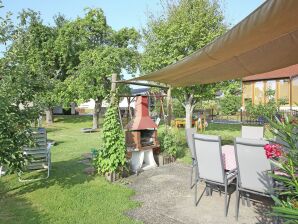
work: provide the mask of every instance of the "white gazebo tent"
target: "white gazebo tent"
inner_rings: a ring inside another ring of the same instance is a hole
[[[298,63],[298,0],[267,0],[253,12],[230,30],[211,43],[187,57],[175,63],[155,72],[132,79],[133,81],[142,80],[168,84],[174,87],[179,86],[187,86],[195,84],[200,84],[209,83],[238,78],[260,73],[271,71]]]

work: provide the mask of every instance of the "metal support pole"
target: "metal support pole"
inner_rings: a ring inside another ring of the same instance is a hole
[[[115,104],[115,98],[116,88],[117,74],[113,73],[112,76],[111,92],[111,105]]]

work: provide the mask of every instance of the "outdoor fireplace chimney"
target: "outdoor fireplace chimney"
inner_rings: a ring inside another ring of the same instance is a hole
[[[137,96],[135,104],[135,109],[136,111],[134,119],[129,122],[126,127],[129,130],[139,130],[152,129],[152,128],[156,129],[158,127],[157,126],[153,120],[149,117],[148,102],[148,97],[146,96]]]

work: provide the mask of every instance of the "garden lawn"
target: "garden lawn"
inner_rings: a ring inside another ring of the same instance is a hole
[[[52,148],[52,167],[51,174],[49,179],[25,184],[19,183],[16,175],[11,175],[0,178],[0,223],[13,224],[62,223],[60,224],[74,223],[138,223],[123,214],[128,210],[139,205],[130,199],[133,194],[132,190],[119,184],[111,184],[105,181],[104,177],[96,176],[88,176],[82,172],[87,165],[77,162],[82,159],[82,154],[90,152],[91,148],[95,148],[99,146],[100,142],[100,133],[81,133],[80,129],[84,127],[91,127],[92,123],[92,117],[86,116],[57,116],[54,123],[51,127],[47,127],[48,134],[48,138],[56,141],[57,145]]]
[[[208,127],[206,129],[202,134],[212,135],[216,135],[221,136],[222,141],[222,145],[230,144],[234,144],[233,142],[235,137],[237,137],[241,136],[241,125],[239,124],[221,124],[209,123]],[[180,155],[182,156],[178,156],[178,161],[180,161],[184,163],[191,164],[191,158],[190,153],[188,148],[185,148],[185,152]],[[187,141],[185,139],[185,129],[183,128],[179,128],[180,137],[181,136],[183,136],[183,141]]]

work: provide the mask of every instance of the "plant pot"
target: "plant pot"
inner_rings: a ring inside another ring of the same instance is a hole
[[[172,163],[176,161],[176,158],[170,155],[158,154],[160,155],[154,155],[154,158],[158,166],[162,166],[167,164]]]
[[[113,182],[119,179],[120,179],[121,176],[120,173],[112,172],[108,172],[110,173],[106,173],[105,176],[106,180],[110,182]]]
[[[175,162],[176,160],[176,158],[170,155],[164,155],[163,158],[163,165],[169,164]]]
[[[124,168],[121,168],[119,171],[115,172],[116,171],[107,173],[105,175],[106,180],[110,182],[114,182],[122,178],[128,177],[130,174],[129,167],[128,169]]]

